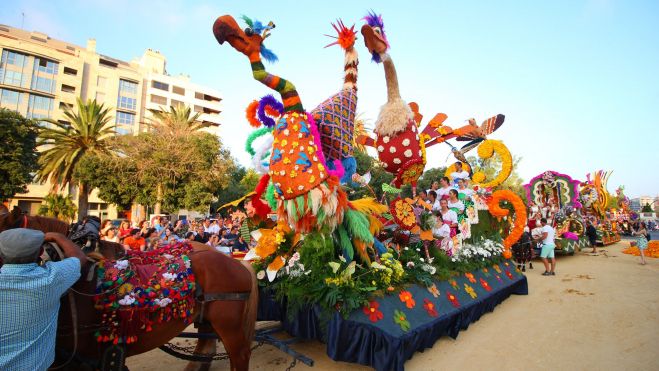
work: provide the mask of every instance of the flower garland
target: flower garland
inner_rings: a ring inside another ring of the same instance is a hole
[[[509,216],[509,210],[501,207],[500,204],[503,201],[507,201],[512,204],[515,213],[515,217],[512,229],[508,235],[503,241],[503,244],[506,250],[510,249],[515,242],[517,242],[522,235],[527,222],[527,218],[526,207],[520,197],[510,190],[498,190],[493,193],[491,198],[488,202],[488,206],[490,214],[498,218]]]
[[[496,187],[505,181],[510,176],[513,167],[512,156],[509,150],[501,141],[495,140],[485,140],[478,148],[477,152],[479,157],[484,159],[491,158],[496,152],[502,160],[502,166],[501,170],[494,179],[486,182],[486,175],[481,171],[474,173],[472,177],[473,182],[485,188],[490,187]]]

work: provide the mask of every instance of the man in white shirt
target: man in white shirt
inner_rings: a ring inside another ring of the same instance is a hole
[[[219,234],[220,228],[216,221],[211,222],[209,219],[205,219],[207,220],[204,220],[204,229],[206,233],[213,234]]]
[[[555,247],[555,230],[551,226],[547,224],[547,219],[543,217],[540,221],[541,225],[541,230],[542,234],[535,239],[542,240],[542,245],[541,252],[540,256],[542,260],[545,267],[545,272],[542,274],[545,276],[554,276],[556,263],[554,251]],[[547,258],[551,259],[551,271],[550,269],[550,265]]]
[[[452,172],[450,175],[451,180],[455,183],[457,183],[458,179],[468,179],[470,174],[466,171],[462,169],[462,163],[459,161],[455,163],[455,165],[456,171]]]

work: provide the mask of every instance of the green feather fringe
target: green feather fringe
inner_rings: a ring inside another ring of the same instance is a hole
[[[273,128],[263,127],[252,132],[248,137],[245,144],[245,150],[251,155],[249,156],[254,156],[256,153],[252,146],[253,142],[258,138],[271,132]]]
[[[349,264],[354,258],[354,249],[351,241],[346,230],[342,225],[337,228],[338,239],[337,240],[342,251],[344,257]]]
[[[368,218],[363,214],[355,210],[349,209],[345,211],[344,220],[344,225],[353,238],[359,239],[368,245],[373,243],[373,237],[370,232]]]
[[[277,202],[275,196],[275,192],[274,185],[271,181],[268,186],[266,191],[265,198],[268,203],[268,204],[272,210],[276,210],[277,208]]]

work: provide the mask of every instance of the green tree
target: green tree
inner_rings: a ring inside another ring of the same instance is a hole
[[[646,203],[642,208],[641,212],[649,212],[649,213],[653,212],[653,210],[650,204],[648,203]]]
[[[255,170],[250,168],[246,172],[242,179],[240,180],[240,184],[243,189],[247,191],[246,193],[253,191],[256,187],[261,177]]]
[[[36,150],[36,143],[38,131],[35,124],[30,120],[26,119],[18,113],[7,109],[0,109],[0,138],[2,138],[2,151],[0,151],[0,202],[1,202],[13,197],[16,193],[23,193],[27,192],[27,184],[31,182],[34,176],[34,172],[38,171],[38,153]]]
[[[115,135],[114,124],[108,108],[94,100],[90,100],[85,103],[77,99],[77,113],[69,108],[65,109],[64,114],[67,124],[50,118],[43,121],[49,124],[40,126],[39,137],[37,143],[43,150],[39,159],[40,169],[37,174],[37,179],[42,182],[50,180],[54,189],[58,187],[61,189],[75,183],[73,175],[81,159],[90,154],[103,154],[107,155],[111,153],[110,139]],[[79,182],[78,199],[78,221],[86,216],[88,208],[88,197],[92,189],[87,182]]]
[[[216,136],[206,132],[176,133],[156,130],[146,133],[142,133],[137,136],[124,136],[117,138],[117,149],[120,161],[111,162],[103,159],[91,164],[88,173],[93,175],[95,167],[102,167],[99,173],[108,172],[106,178],[92,183],[99,189],[101,197],[114,203],[126,203],[131,199],[142,204],[159,206],[154,213],[165,211],[173,212],[181,208],[193,210],[206,211],[220,189],[229,185],[231,169],[235,166],[234,161]]]
[[[383,195],[382,184],[390,184],[394,178],[393,174],[386,171],[380,164],[378,160],[372,157],[365,152],[355,147],[354,154],[357,164],[357,173],[363,175],[370,172],[371,176],[371,180],[369,183],[369,187],[360,187],[353,190],[350,195],[351,200],[363,197],[373,197],[371,189],[379,200]]]
[[[231,168],[228,176],[229,180],[226,186],[224,186],[217,190],[215,200],[210,207],[213,211],[217,211],[219,207],[242,197],[248,192],[241,182],[246,176],[248,170],[241,166],[238,165]]]
[[[179,136],[193,133],[209,126],[209,125],[198,120],[201,113],[192,114],[191,108],[189,106],[181,105],[170,106],[169,111],[149,109],[153,117],[148,120],[153,129],[157,131],[175,136]]]
[[[77,209],[71,197],[55,193],[51,193],[45,196],[40,206],[38,212],[39,215],[56,218],[67,222],[71,222],[75,216]]]

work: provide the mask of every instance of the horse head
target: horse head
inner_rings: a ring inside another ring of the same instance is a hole
[[[24,220],[23,212],[18,206],[14,206],[14,207],[11,211],[5,206],[1,204],[0,211],[0,232],[9,229],[21,227]]]

